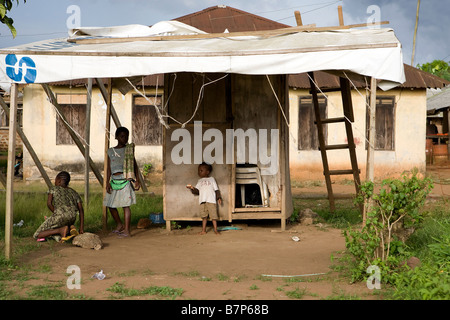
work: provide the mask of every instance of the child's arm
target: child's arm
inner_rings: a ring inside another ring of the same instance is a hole
[[[199,195],[199,190],[191,185],[189,183],[186,187],[191,190],[192,194],[197,195]]]
[[[83,206],[81,202],[78,202],[79,217],[80,221],[80,233],[84,233],[84,211]]]
[[[54,207],[52,202],[53,198],[53,194],[51,193],[49,193],[48,196],[47,202],[47,206],[53,214],[54,210]]]
[[[216,199],[219,205],[223,204],[222,203],[222,199],[221,195],[220,190],[216,190],[215,192],[216,196]]]

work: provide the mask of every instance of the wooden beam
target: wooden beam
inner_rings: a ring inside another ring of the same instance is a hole
[[[107,184],[110,182],[106,178],[108,162],[108,156],[107,152],[109,148],[110,132],[111,115],[112,95],[112,80],[110,77],[108,80],[108,92],[106,102],[107,107],[106,110],[105,131],[104,154],[104,174],[105,178],[103,182],[103,199],[105,199],[107,190]],[[102,208],[102,213],[103,231],[105,232],[107,229],[107,223],[108,213],[107,208],[104,204]]]
[[[376,97],[377,83],[375,78],[371,76],[370,92],[369,115],[369,130],[367,154],[366,165],[366,180],[374,182],[374,147],[375,143],[376,127]],[[370,197],[364,205],[363,218],[363,226],[365,226],[367,218],[367,212],[371,210],[373,205],[373,201]]]
[[[86,207],[85,210],[87,210],[89,203],[89,183],[90,185],[89,176],[89,169],[90,147],[90,127],[91,117],[92,95],[92,86],[93,82],[91,77],[88,80],[87,92],[86,115],[85,139],[86,143],[85,150],[85,178],[84,199],[84,203]]]
[[[323,127],[319,106],[317,90],[314,79],[314,72],[308,72],[311,90],[312,95],[315,114],[315,118],[317,123],[318,135],[319,144],[324,171],[325,180],[327,189],[330,206],[330,211],[334,213],[336,209],[335,205],[335,201],[332,188],[332,183],[330,177],[329,166],[328,162],[326,149],[325,138],[323,131]]]
[[[277,29],[273,30],[255,31],[249,31],[225,33],[211,33],[201,34],[183,35],[161,36],[128,37],[106,38],[102,38],[70,39],[66,41],[79,44],[92,44],[113,43],[117,43],[141,41],[166,41],[177,40],[200,39],[225,38],[247,36],[252,36],[269,37],[273,36],[299,32],[328,31],[361,27],[367,27],[367,22],[362,24],[344,25],[328,27],[317,27],[309,25]],[[375,22],[370,25],[378,25],[389,24],[388,20],[387,21]]]
[[[11,87],[10,115],[9,118],[9,130],[8,153],[7,173],[6,190],[6,196],[5,203],[6,201],[5,220],[5,259],[10,260],[12,253],[13,214],[13,191],[14,169],[15,162],[16,140],[17,99],[18,91],[18,84],[13,83]]]
[[[41,84],[48,97],[50,102],[54,105],[58,112],[62,120],[62,122],[82,154],[85,155],[85,149],[82,143],[73,130],[67,123],[67,120],[62,112],[61,108],[57,102],[55,97],[48,84]],[[91,168],[100,184],[103,185],[103,178],[95,164],[89,156],[89,163]]]
[[[40,173],[43,178],[49,189],[52,187],[52,183],[48,176],[39,159],[22,129],[18,126],[17,125],[16,130],[22,141],[24,146],[25,146],[37,167]],[[8,119],[9,119],[10,110],[6,103],[0,95],[0,104],[4,111]]]
[[[95,78],[97,84],[99,88],[105,103],[107,103],[108,99],[108,92],[103,83],[101,79],[97,78]],[[119,118],[112,103],[111,104],[111,115],[117,129],[118,128],[122,126],[120,122]]]
[[[5,175],[1,172],[0,173],[0,182],[4,187],[6,191],[6,179]]]
[[[303,25],[301,16],[300,11],[295,11],[294,13],[297,25],[297,26],[301,26]]]
[[[340,26],[344,26],[343,12],[342,7],[343,6],[338,6],[338,10],[339,24]]]

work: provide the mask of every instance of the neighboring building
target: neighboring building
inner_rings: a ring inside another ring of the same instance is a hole
[[[405,64],[406,83],[387,92],[377,91],[377,133],[375,159],[375,177],[380,178],[397,174],[415,167],[425,171],[426,95],[426,88],[441,88],[448,82]],[[58,119],[56,111],[39,85],[27,85],[24,91],[23,128],[45,168],[56,171],[65,170],[82,172],[84,167],[84,157],[73,143]],[[323,180],[323,169],[313,119],[309,81],[306,74],[289,76],[290,132],[290,163],[292,179]],[[118,91],[113,92],[113,105],[123,125],[129,128],[133,135],[131,140],[136,143],[136,157],[141,168],[148,162],[161,171],[162,155],[161,137],[162,130],[152,105],[133,90],[124,95]],[[289,26],[226,6],[217,6],[175,19],[209,33],[279,29]],[[83,137],[85,130],[83,120],[86,116],[86,79],[50,84],[72,127]],[[355,117],[353,126],[359,166],[363,180],[365,175],[366,149],[367,96],[365,83],[354,82],[357,89],[353,88],[352,95]],[[92,104],[90,145],[91,157],[98,165],[99,169],[103,169],[105,117],[106,105],[98,89],[94,86]],[[163,75],[144,77],[136,86],[158,105],[165,104],[162,95]],[[321,107],[323,114],[329,117],[338,116],[343,112],[339,92],[327,93],[328,99],[321,98]],[[348,152],[334,151],[330,155],[330,169],[348,169],[350,164]],[[329,144],[345,143],[345,131],[336,124],[327,124],[326,137]],[[337,77],[323,72],[314,72],[320,89],[339,87]],[[39,173],[26,151],[24,157],[24,178],[38,177]],[[115,125],[112,125],[110,139],[113,146]]]
[[[425,137],[426,129],[427,88],[441,88],[450,82],[405,64],[406,83],[388,91],[377,90],[376,128],[374,174],[377,179],[397,176],[406,170],[410,170],[416,167],[423,173],[426,168]],[[290,116],[291,130],[290,153],[291,175],[292,179],[307,180],[323,179],[323,169],[321,157],[318,147],[317,133],[313,120],[313,110],[309,92],[310,88],[309,79],[306,74],[290,76]],[[352,96],[355,120],[353,124],[353,130],[359,167],[361,171],[361,179],[365,178],[368,138],[367,132],[369,93],[368,83],[353,81]],[[342,104],[341,97],[339,92],[326,93],[329,99],[321,98],[321,111],[324,117],[335,117],[342,116]],[[343,124],[325,124],[326,139],[329,145],[347,143]],[[330,169],[335,170],[351,168],[348,152],[340,150],[329,151],[330,163]],[[321,89],[337,88],[339,84],[338,77],[322,72],[315,72],[316,81]],[[341,176],[333,179],[351,179],[351,176]]]

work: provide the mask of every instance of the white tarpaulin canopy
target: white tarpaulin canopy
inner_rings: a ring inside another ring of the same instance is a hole
[[[222,36],[194,39],[179,39],[181,35],[208,35],[202,31],[179,22],[170,21],[159,23],[151,27],[135,25],[106,28],[83,28],[71,30],[69,39],[56,39],[38,42],[0,50],[0,86],[7,91],[12,83],[44,83],[85,78],[107,78],[126,77],[175,72],[201,72],[235,73],[257,75],[282,74],[294,74],[313,71],[344,71],[354,74],[372,77],[381,80],[379,87],[386,90],[405,81],[401,46],[392,29],[337,30],[331,31],[291,31],[276,35],[246,36],[237,37],[226,33]],[[178,35],[177,40],[168,39],[174,35]]]

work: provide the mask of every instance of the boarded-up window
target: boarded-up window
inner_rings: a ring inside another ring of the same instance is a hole
[[[381,96],[376,98],[376,112],[375,129],[376,133],[375,144],[375,150],[394,150],[395,146],[394,144],[395,138],[395,97],[391,96]],[[366,119],[366,136],[368,141],[369,125],[369,111],[367,106]],[[368,145],[366,140],[366,150]]]
[[[299,116],[298,123],[299,127],[298,132],[298,150],[319,150],[319,143],[318,136],[317,127],[315,123],[315,115],[312,97],[310,96],[306,96],[304,97],[300,97],[299,102]],[[327,109],[326,99],[322,97],[319,97],[319,107],[321,118],[326,119]],[[325,140],[327,136],[327,125],[323,125]]]
[[[66,119],[69,126],[76,132],[78,137],[85,139],[86,110],[87,97],[86,94],[57,94],[57,101],[61,109],[62,113]],[[75,144],[58,112],[56,118],[56,145],[66,145]]]
[[[155,105],[159,108],[161,108],[162,102],[162,96],[147,96],[148,100],[141,96],[133,96],[133,108],[132,112],[133,128],[132,132],[133,138],[133,142],[137,145],[162,145],[162,127],[155,109]]]

